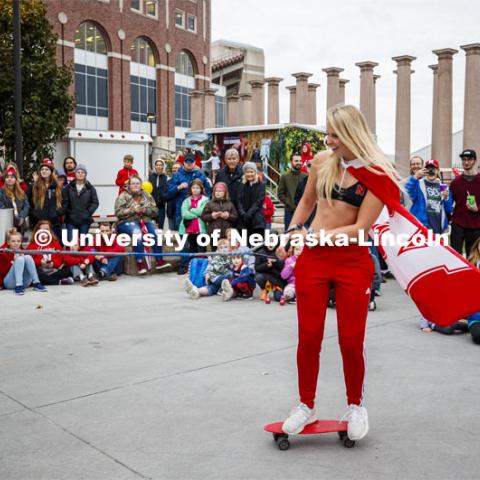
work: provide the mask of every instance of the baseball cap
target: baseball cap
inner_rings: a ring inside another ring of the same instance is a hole
[[[193,155],[187,155],[184,160],[184,163],[194,163],[195,161],[195,159]]]
[[[433,159],[425,162],[425,168],[432,167],[432,166],[438,169],[439,169],[439,164],[438,160]]]
[[[462,151],[462,153],[458,156],[461,157],[471,157],[475,159],[477,158],[477,156],[475,150],[470,149],[466,149]]]

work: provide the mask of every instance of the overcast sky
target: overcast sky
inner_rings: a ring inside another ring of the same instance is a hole
[[[295,84],[291,73],[302,71],[313,73],[310,81],[321,84],[318,95],[318,123],[324,125],[326,96],[326,75],[321,69],[331,66],[345,68],[342,77],[350,80],[346,89],[346,102],[359,106],[359,69],[354,63],[367,60],[378,62],[375,72],[383,77],[377,81],[377,130],[379,142],[386,153],[394,153],[396,77],[393,73],[396,64],[390,57],[407,54],[418,58],[412,65],[415,72],[412,77],[412,151],[431,143],[432,101],[433,74],[428,65],[435,63],[437,58],[431,50],[454,47],[460,51],[454,58],[453,132],[463,128],[465,53],[459,46],[480,41],[480,0],[339,0],[326,2],[322,0],[212,0],[212,40],[225,39],[251,44],[264,49],[266,76],[279,76],[285,79],[281,86],[281,122],[287,122],[289,117],[288,93],[284,86]]]

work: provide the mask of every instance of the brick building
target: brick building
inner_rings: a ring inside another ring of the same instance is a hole
[[[191,120],[190,93],[194,90],[202,90],[210,87],[211,0],[46,0],[48,18],[58,36],[57,58],[60,64],[75,64],[75,80],[71,88],[76,98],[76,108],[70,126],[77,129],[102,130],[149,133],[151,121],[155,147],[164,150],[174,151],[183,144],[185,131],[189,129]],[[224,123],[225,111],[225,98],[221,88],[217,88],[217,123],[220,127]]]

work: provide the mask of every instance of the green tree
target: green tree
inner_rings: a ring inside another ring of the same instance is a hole
[[[70,115],[74,105],[74,99],[69,94],[68,89],[72,82],[72,66],[56,66],[56,47],[57,37],[47,19],[45,6],[43,0],[21,0],[22,85],[22,115],[24,154],[24,174],[26,178],[42,158],[52,154],[54,142],[66,135]],[[12,161],[15,139],[14,108],[13,34],[13,13],[12,0],[0,0],[0,133],[1,141],[6,148],[6,160]]]

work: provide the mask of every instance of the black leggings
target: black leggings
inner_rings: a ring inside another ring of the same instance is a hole
[[[470,328],[470,332],[472,339],[473,342],[477,344],[480,344],[480,322],[475,322]]]
[[[450,239],[451,247],[459,253],[462,254],[463,252],[463,246],[465,242],[465,252],[467,256],[470,255],[471,248],[475,242],[480,236],[480,229],[475,229],[463,228],[457,224],[453,223],[451,225],[451,232]]]
[[[64,267],[50,274],[46,274],[40,269],[38,269],[38,274],[40,282],[45,285],[58,285],[61,280],[68,277],[72,277],[71,271],[69,267]]]
[[[459,330],[463,333],[469,332],[468,331],[468,324],[465,322],[457,322],[453,324],[445,327],[443,327],[435,324],[434,331],[447,335],[451,335],[453,334],[455,330]]]

